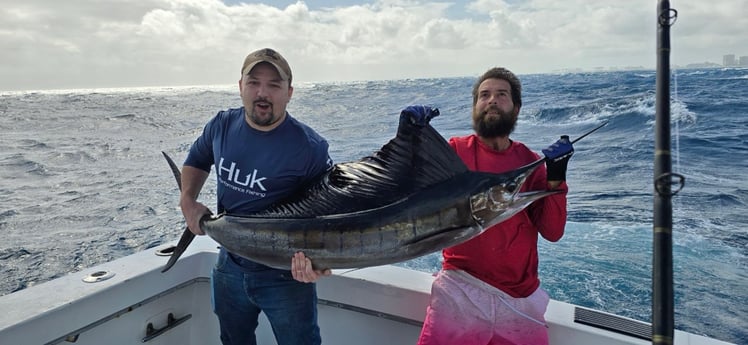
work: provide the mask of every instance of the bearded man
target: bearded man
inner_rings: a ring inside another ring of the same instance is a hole
[[[546,163],[529,176],[521,191],[556,189],[564,192],[540,199],[513,217],[486,230],[480,235],[466,242],[443,250],[443,266],[433,283],[430,302],[418,345],[448,344],[479,345],[492,344],[548,344],[548,334],[544,316],[550,297],[540,286],[538,275],[538,235],[553,243],[563,237],[567,214],[566,209],[568,187],[565,181],[567,163],[573,152],[569,138],[565,136],[543,152],[547,158]],[[502,174],[535,161],[541,157],[522,143],[510,139],[522,106],[520,81],[512,72],[503,68],[492,68],[482,75],[473,86],[473,135],[450,138],[449,143],[470,170]]]

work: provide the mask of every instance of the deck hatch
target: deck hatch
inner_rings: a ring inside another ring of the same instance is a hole
[[[634,337],[650,341],[652,340],[652,329],[651,324],[597,311],[578,307],[575,307],[574,316],[574,322]]]
[[[80,335],[88,330],[92,329],[109,321],[117,318],[131,312],[136,309],[154,301],[162,297],[173,293],[178,290],[189,287],[197,283],[209,283],[211,278],[205,277],[198,277],[192,279],[154,295],[142,301],[129,306],[115,312],[107,316],[93,322],[85,326],[64,335],[49,342],[45,343],[45,345],[50,345],[57,344],[63,341],[73,342],[77,341]]]

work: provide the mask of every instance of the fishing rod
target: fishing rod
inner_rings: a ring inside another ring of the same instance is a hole
[[[657,37],[656,98],[654,178],[652,287],[652,344],[673,345],[674,329],[673,255],[672,250],[672,203],[671,198],[682,188],[684,179],[682,175],[672,173],[672,165],[670,147],[671,136],[670,130],[670,27],[674,24],[677,17],[677,11],[670,8],[669,0],[658,0],[657,17],[658,32]],[[680,178],[680,187],[673,191],[674,178]]]
[[[605,121],[605,122],[590,130],[578,137],[572,141],[571,142],[572,145],[580,140],[596,131],[604,126],[608,124],[609,121]],[[529,164],[525,165],[525,167],[529,166],[533,166],[541,163],[541,162],[549,160],[550,158],[546,156],[541,157],[535,161]],[[574,152],[572,151],[559,155],[553,159],[558,159],[565,156],[570,154]]]
[[[573,144],[599,129],[608,124],[609,121],[605,121],[605,122],[585,133],[571,142],[571,144]]]

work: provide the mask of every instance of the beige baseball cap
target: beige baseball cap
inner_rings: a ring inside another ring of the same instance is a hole
[[[276,51],[270,48],[265,48],[258,50],[251,53],[246,57],[241,71],[242,75],[247,75],[252,69],[256,65],[261,62],[266,62],[272,64],[277,70],[280,76],[284,80],[288,80],[290,85],[292,77],[291,69],[287,61],[283,57],[283,56]]]

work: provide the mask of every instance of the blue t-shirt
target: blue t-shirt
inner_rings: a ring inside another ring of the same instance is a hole
[[[184,164],[207,171],[214,165],[217,178],[217,211],[235,214],[249,214],[263,210],[317,178],[332,166],[332,161],[328,155],[328,142],[309,127],[287,114],[282,123],[271,131],[266,132],[253,129],[245,120],[244,107],[220,112],[207,123],[202,134],[193,144]]]

